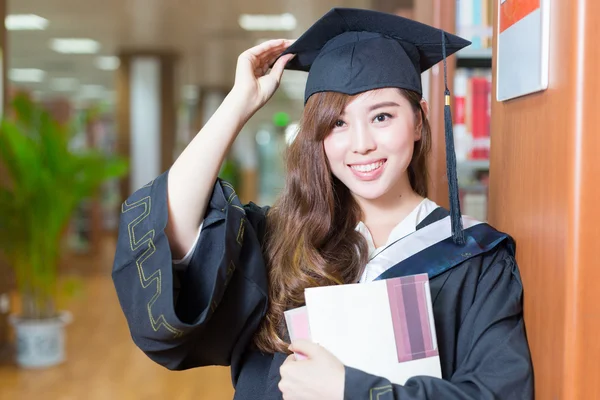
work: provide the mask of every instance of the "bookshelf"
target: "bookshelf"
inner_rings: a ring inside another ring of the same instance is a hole
[[[475,49],[465,48],[457,53],[457,68],[471,68],[490,69],[491,71],[492,65],[492,48],[479,49]]]
[[[493,52],[492,47],[492,36],[493,0],[420,0],[413,2],[414,18],[419,21],[459,35],[471,41],[472,45],[451,56],[448,63],[448,81],[453,96],[452,109],[462,213],[486,221],[488,204],[489,154],[491,115],[491,89]],[[442,206],[449,207],[446,173],[443,102],[444,85],[443,74],[439,71],[426,75],[427,87],[425,95],[431,105],[429,118],[432,129],[432,150],[428,165],[429,173],[432,178],[429,188],[429,197]],[[473,77],[478,83],[479,101],[474,101],[473,88]],[[474,108],[479,110],[473,122]],[[483,148],[473,151],[473,144]],[[476,127],[474,139],[473,126]]]
[[[456,24],[455,33],[471,41],[472,45],[457,53],[453,81],[453,110],[455,142],[462,213],[483,220],[487,220],[489,173],[492,77],[492,40],[493,0],[456,0],[447,3],[454,3],[454,12]]]

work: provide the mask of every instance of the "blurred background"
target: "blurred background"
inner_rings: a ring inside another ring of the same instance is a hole
[[[120,206],[128,195],[166,170],[208,119],[232,87],[237,56],[246,49],[271,38],[296,38],[332,7],[359,7],[395,13],[438,26],[472,40],[474,45],[450,58],[450,75],[454,98],[455,135],[463,213],[487,220],[492,49],[492,0],[223,0],[219,1],[199,0],[0,0],[0,17],[5,20],[5,29],[0,29],[2,96],[0,108],[11,126],[3,126],[0,154],[0,220],[0,245],[0,299],[0,399],[231,399],[233,394],[228,368],[214,367],[174,373],[155,365],[133,345],[110,279]],[[282,150],[293,137],[302,111],[306,74],[286,70],[277,94],[244,126],[219,174],[234,185],[242,201],[271,204],[283,186]],[[434,137],[443,139],[443,97],[439,95],[440,70],[435,68],[423,75],[424,95],[431,102]],[[33,327],[16,316],[29,316],[49,301],[52,313],[62,312],[51,324],[65,335],[41,337],[44,327]],[[83,164],[109,173],[86,176],[87,187],[74,178]],[[48,114],[50,123],[30,125],[32,112],[36,115]],[[441,204],[446,202],[442,184],[430,197]],[[47,243],[45,252],[30,254],[31,243]],[[440,173],[434,180],[442,179],[445,160],[434,152]],[[55,220],[68,221],[50,233],[49,225]],[[54,160],[52,165],[32,163],[32,159]],[[35,256],[34,262],[21,259],[19,255]],[[31,309],[24,297],[36,299]],[[41,136],[39,142],[20,139]],[[12,241],[25,246],[18,252]],[[37,347],[41,355],[30,354]]]

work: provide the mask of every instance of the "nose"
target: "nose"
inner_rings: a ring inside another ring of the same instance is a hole
[[[363,124],[355,124],[352,131],[352,148],[353,152],[360,154],[366,154],[376,149],[376,143],[372,135],[372,132]]]

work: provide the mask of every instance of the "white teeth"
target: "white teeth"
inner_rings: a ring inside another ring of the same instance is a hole
[[[380,161],[378,162],[369,164],[359,165],[351,165],[350,167],[355,170],[361,172],[370,172],[380,167],[384,164],[384,161]]]

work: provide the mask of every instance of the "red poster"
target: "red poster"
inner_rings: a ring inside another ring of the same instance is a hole
[[[540,0],[501,0],[500,11],[500,21],[499,25],[501,33],[536,10],[540,9]]]

